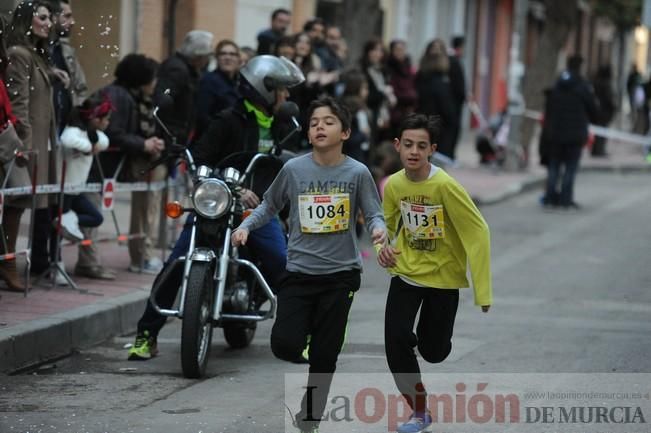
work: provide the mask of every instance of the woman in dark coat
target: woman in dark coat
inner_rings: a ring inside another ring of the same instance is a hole
[[[411,60],[407,54],[406,43],[401,40],[394,40],[390,43],[389,50],[389,55],[387,61],[387,68],[389,79],[389,83],[393,89],[396,99],[396,104],[390,111],[392,136],[397,136],[398,130],[403,118],[407,115],[414,112],[418,99],[415,86],[415,72],[412,67]]]
[[[436,39],[428,45],[425,53],[421,59],[420,68],[416,77],[416,87],[418,95],[418,111],[424,114],[441,116],[442,126],[437,148],[437,152],[454,160],[455,154],[454,132],[458,122],[458,118],[455,114],[455,110],[448,72],[449,68],[449,60],[445,44],[442,40]]]

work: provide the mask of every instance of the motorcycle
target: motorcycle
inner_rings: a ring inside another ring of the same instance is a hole
[[[183,375],[188,378],[199,378],[204,375],[210,351],[214,327],[221,327],[227,344],[233,348],[245,348],[251,343],[257,328],[257,322],[274,318],[277,304],[275,296],[246,247],[232,247],[230,240],[232,231],[240,224],[247,211],[239,199],[242,189],[251,182],[256,175],[256,168],[261,165],[281,167],[282,145],[301,129],[296,117],[298,109],[292,102],[276,113],[276,119],[286,118],[291,126],[291,132],[267,153],[242,152],[228,156],[214,168],[203,166],[196,167],[190,151],[186,148],[181,151],[191,176],[194,181],[190,196],[191,208],[185,208],[178,202],[167,203],[166,210],[168,216],[178,218],[187,212],[193,212],[195,217],[187,253],[168,266],[158,278],[152,289],[150,300],[156,311],[165,316],[182,318],[181,345],[181,360]],[[158,306],[156,297],[160,283],[173,272],[178,271],[180,265],[183,273],[178,309],[165,309]],[[165,132],[171,136],[160,119],[157,107],[154,111],[154,117]],[[262,311],[261,306],[269,300],[269,308]],[[171,149],[179,148],[173,143]],[[241,163],[248,160],[247,165]]]

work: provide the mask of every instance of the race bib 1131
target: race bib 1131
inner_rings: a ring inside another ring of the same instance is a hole
[[[400,207],[404,226],[414,240],[431,239],[436,239],[443,238],[445,234],[444,227],[445,225],[443,207],[442,205],[430,205],[414,204],[401,200]]]

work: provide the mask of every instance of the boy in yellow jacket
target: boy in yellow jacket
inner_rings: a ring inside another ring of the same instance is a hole
[[[440,363],[450,354],[453,329],[459,298],[459,288],[468,286],[466,267],[468,263],[473,284],[475,304],[488,313],[492,300],[490,265],[490,236],[487,224],[463,187],[443,170],[428,161],[436,149],[435,141],[440,129],[438,117],[414,114],[404,120],[394,144],[404,168],[390,177],[385,187],[383,206],[388,235],[392,238],[391,244],[379,247],[378,262],[392,274],[385,312],[385,347],[388,363],[399,391],[405,397],[413,412],[409,420],[398,427],[398,433],[417,433],[426,429],[433,421],[426,405],[427,399],[414,349],[416,345],[424,360],[433,363]],[[415,334],[413,330],[416,315],[420,308],[420,315]]]

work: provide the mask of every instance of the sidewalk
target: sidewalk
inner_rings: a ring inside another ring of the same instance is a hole
[[[132,333],[148,296],[154,276],[127,272],[129,257],[126,245],[121,245],[114,242],[101,244],[101,254],[104,265],[118,272],[114,282],[99,281],[71,276],[84,292],[80,292],[64,287],[53,288],[43,282],[31,290],[26,297],[18,293],[0,291],[0,372],[8,372],[66,355],[77,348],[90,346],[113,336]],[[526,172],[508,173],[479,166],[472,133],[468,133],[458,147],[459,167],[446,169],[465,187],[480,206],[499,202],[531,188],[542,188],[545,177],[545,169],[537,164],[537,156],[532,159],[531,168]],[[582,161],[582,170],[651,171],[651,167],[645,160],[640,147],[621,143],[608,143],[609,158],[596,159],[584,154]],[[128,228],[129,203],[125,200],[118,200],[116,204],[118,216],[123,231]],[[73,246],[64,249],[63,254],[67,269],[72,270],[76,261],[77,248]],[[113,225],[105,223],[101,230],[102,234],[114,233]],[[26,214],[22,222],[28,221]]]

